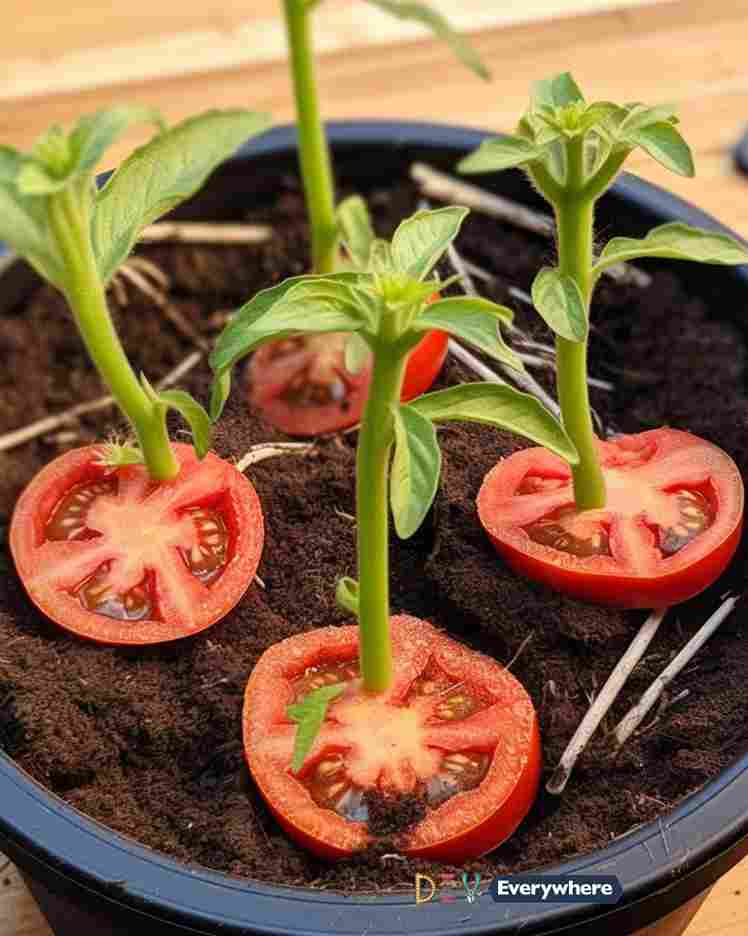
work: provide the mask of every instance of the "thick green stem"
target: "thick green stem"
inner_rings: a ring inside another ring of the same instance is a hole
[[[50,198],[50,219],[53,232],[65,262],[66,275],[64,291],[78,328],[91,358],[116,401],[130,421],[138,438],[149,473],[156,480],[170,480],[178,474],[179,466],[169,443],[163,408],[154,405],[140,385],[127,359],[111,320],[90,239],[88,219],[71,190],[64,190]]]
[[[389,622],[389,568],[388,487],[390,454],[394,439],[393,407],[399,403],[406,358],[383,347],[375,352],[372,379],[359,437],[356,472],[360,642],[360,665],[365,690],[374,693],[386,691],[392,683],[392,657]]]
[[[606,501],[605,484],[597,453],[587,383],[587,342],[570,342],[558,336],[556,340],[558,389],[564,427],[577,449],[581,461],[572,469],[576,507],[581,510],[603,508]],[[568,174],[564,193],[555,205],[556,211],[559,263],[560,272],[573,278],[579,287],[588,316],[592,290],[593,233],[594,201],[581,193],[584,182],[583,141],[579,138],[571,141],[568,148]]]
[[[310,6],[303,0],[284,0],[285,17],[291,61],[297,116],[301,168],[311,228],[313,271],[319,274],[329,274],[335,271],[338,247],[338,234],[335,213],[334,186],[330,154],[320,114],[310,27]]]

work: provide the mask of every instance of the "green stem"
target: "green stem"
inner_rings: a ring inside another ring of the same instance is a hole
[[[576,447],[580,458],[579,464],[572,469],[576,505],[579,510],[603,508],[606,501],[605,484],[597,453],[587,384],[587,341],[572,342],[557,336],[557,372],[559,400],[565,429]],[[560,272],[573,278],[579,287],[588,317],[593,284],[592,277],[594,201],[582,194],[584,182],[583,139],[571,140],[568,147],[568,175],[564,194],[556,204],[557,234]]]
[[[310,27],[310,6],[303,0],[284,0],[285,17],[291,61],[297,116],[301,168],[311,228],[313,272],[324,275],[335,271],[338,247],[338,233],[335,214],[334,185],[330,154],[320,114]]]
[[[373,693],[386,691],[392,683],[392,657],[389,622],[389,526],[388,486],[390,455],[394,439],[393,407],[399,403],[406,358],[384,346],[375,351],[371,384],[358,441],[356,476],[360,643],[360,663],[365,691]]]
[[[129,363],[112,323],[90,239],[89,219],[71,190],[64,190],[50,198],[50,218],[52,230],[64,259],[66,272],[65,294],[89,354],[116,401],[130,421],[138,438],[149,473],[156,480],[170,480],[178,474],[179,466],[170,445],[166,429],[164,408],[154,405],[140,385]]]

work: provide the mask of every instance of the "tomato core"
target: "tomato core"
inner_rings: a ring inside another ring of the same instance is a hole
[[[254,575],[262,547],[263,527],[258,499],[250,483],[231,466],[212,455],[199,462],[190,446],[176,445],[181,472],[173,482],[153,483],[143,466],[129,466],[114,470],[101,465],[97,447],[78,449],[61,456],[40,472],[21,496],[13,516],[10,541],[19,574],[32,599],[44,613],[65,628],[91,639],[115,643],[154,643],[196,633],[218,620],[238,601]]]
[[[365,694],[359,677],[357,627],[327,628],[287,639],[266,652],[251,675],[245,698],[244,733],[248,765],[259,787],[284,829],[305,847],[326,858],[343,857],[370,842],[370,795],[396,802],[400,797],[417,798],[426,816],[400,835],[397,846],[403,853],[457,861],[478,856],[495,847],[513,832],[535,798],[540,770],[540,743],[534,708],[522,686],[498,664],[459,645],[424,622],[403,616],[391,619],[396,675],[391,689],[379,695]],[[343,683],[345,691],[330,705],[314,746],[297,776],[290,771],[295,731],[284,709],[318,687]]]
[[[597,443],[606,487],[605,508],[580,512],[575,508],[570,470],[562,460],[542,449],[526,449],[499,463],[486,477],[478,497],[478,515],[500,554],[519,572],[582,599],[625,607],[656,607],[683,601],[699,593],[721,574],[736,549],[741,533],[744,497],[742,480],[735,464],[718,448],[683,431],[662,429]]]

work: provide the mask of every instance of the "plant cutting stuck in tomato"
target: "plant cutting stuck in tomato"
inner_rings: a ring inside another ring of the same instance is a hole
[[[250,403],[273,425],[289,435],[303,436],[334,432],[356,425],[361,419],[371,379],[371,367],[367,366],[358,374],[350,374],[345,365],[346,334],[316,336],[298,336],[265,345],[256,351],[248,367]],[[409,355],[401,395],[402,402],[414,399],[430,388],[442,367],[447,353],[448,336],[445,332],[434,330],[427,334]]]
[[[95,641],[116,644],[151,644],[192,635],[216,623],[237,603],[254,577],[263,547],[264,533],[260,504],[253,486],[236,468],[211,453],[199,461],[190,445],[176,444],[172,448],[180,466],[175,481],[154,482],[141,464],[112,469],[101,463],[101,447],[90,446],[69,451],[46,466],[22,493],[12,518],[9,540],[18,573],[29,595],[42,612],[66,630]]]
[[[249,770],[282,827],[299,844],[327,860],[345,857],[369,844],[367,793],[389,796],[413,794],[422,800],[426,816],[400,836],[397,847],[403,854],[457,863],[489,852],[511,835],[528,811],[536,795],[541,767],[540,736],[533,704],[521,684],[501,665],[456,643],[425,622],[405,615],[391,618],[393,681],[386,693],[366,694],[358,677],[359,627],[324,628],[289,638],[267,650],[256,666],[247,685],[244,710],[244,743]],[[326,718],[298,775],[291,772],[296,726],[288,718],[287,707],[323,685],[345,684],[345,691],[327,709]]]
[[[566,462],[542,448],[525,449],[500,462],[486,477],[478,496],[478,514],[498,551],[517,572],[582,600],[628,608],[656,608],[684,601],[701,592],[722,573],[736,550],[742,527],[744,492],[739,470],[730,458],[715,446],[685,432],[671,429],[659,429],[596,443],[607,494],[605,508],[582,511],[575,509],[571,470]]]

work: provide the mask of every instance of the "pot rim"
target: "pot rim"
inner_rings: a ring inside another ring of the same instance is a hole
[[[600,850],[539,871],[544,874],[616,874],[624,888],[624,900],[614,907],[561,904],[495,904],[487,893],[469,907],[465,902],[415,905],[412,893],[352,896],[304,887],[266,884],[183,863],[156,852],[90,818],[50,793],[0,750],[0,843],[18,863],[47,871],[110,902],[193,928],[216,927],[227,933],[292,933],[389,934],[437,932],[446,936],[546,931],[611,915],[708,868],[689,897],[706,888],[724,870],[722,858],[748,836],[748,752],[699,791],[687,797],[672,813],[631,831]],[[493,134],[477,129],[435,123],[367,121],[331,122],[326,126],[331,145],[338,151],[370,145],[465,153]],[[676,220],[736,235],[709,215],[657,186],[625,173],[613,186],[612,195],[660,221]],[[291,156],[297,146],[295,126],[279,126],[241,148],[233,160]],[[748,265],[723,272],[748,290]]]

